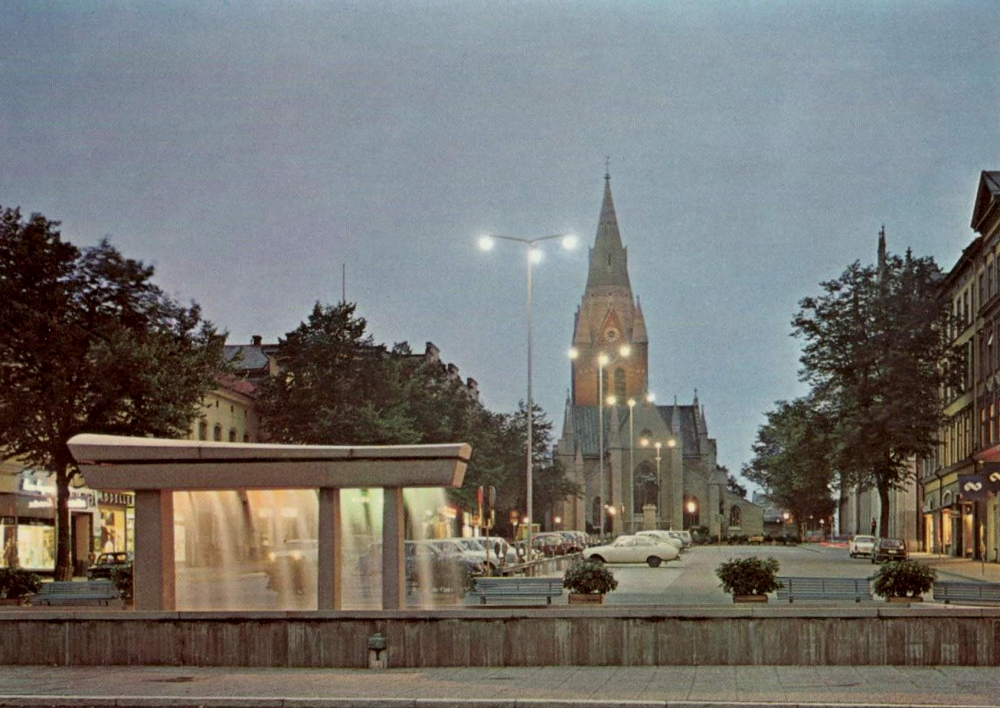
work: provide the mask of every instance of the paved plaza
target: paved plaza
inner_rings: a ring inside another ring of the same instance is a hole
[[[451,706],[560,708],[618,706],[745,706],[996,706],[1000,695],[1000,676],[995,668],[876,666],[827,667],[781,666],[458,668],[366,670],[346,669],[273,669],[194,667],[100,667],[0,666],[0,707],[90,706],[177,708],[181,706],[283,708]],[[867,577],[874,568],[867,560],[848,560],[845,549],[832,546],[810,545],[795,547],[701,547],[683,555],[683,560],[655,569],[639,566],[615,566],[623,587],[608,596],[609,604],[665,604],[696,605],[732,603],[719,589],[713,570],[720,560],[737,555],[774,555],[782,564],[782,574]],[[1000,582],[1000,566],[920,554],[915,557],[937,567],[942,579],[965,578]]]
[[[89,706],[177,708],[181,706],[279,708],[370,708],[476,706],[480,708],[533,707],[571,708],[682,706],[817,706],[996,706],[1000,683],[996,669],[959,667],[705,667],[614,667],[456,668],[413,670],[281,669],[153,667],[67,668],[48,667],[4,667],[0,673],[0,707]]]

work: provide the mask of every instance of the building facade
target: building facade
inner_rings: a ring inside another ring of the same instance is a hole
[[[565,408],[562,431],[553,455],[584,492],[583,498],[566,500],[559,511],[563,527],[619,533],[642,529],[707,527],[712,535],[762,533],[764,509],[727,490],[727,471],[716,463],[716,441],[709,435],[705,411],[696,394],[691,404],[656,405],[649,395],[649,341],[640,301],[633,294],[628,271],[627,250],[622,243],[610,185],[610,176],[606,174],[603,199],[594,246],[590,249],[587,285],[575,315],[570,393]]]
[[[1000,562],[1000,528],[998,502],[1000,490],[1000,271],[1000,171],[982,171],[972,214],[971,226],[976,235],[944,280],[940,296],[950,304],[952,325],[950,333],[954,347],[962,354],[963,369],[960,383],[940,391],[945,414],[935,458],[922,461],[920,506],[924,549],[932,552],[993,562]]]

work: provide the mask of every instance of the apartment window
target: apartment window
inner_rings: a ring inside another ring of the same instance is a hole
[[[208,436],[208,426],[207,421],[201,420],[198,427],[198,440],[207,440]]]
[[[994,263],[991,259],[987,264],[987,284],[989,297],[996,295],[996,287]]]
[[[222,441],[222,426],[219,424],[215,424],[213,432],[213,440],[218,441]]]
[[[228,435],[229,442],[236,442],[237,438],[237,433],[235,429],[231,428]]]
[[[981,272],[979,275],[979,307],[983,306],[987,300],[986,282],[986,278],[985,273]]]
[[[967,326],[970,321],[969,314],[970,310],[969,305],[969,292],[967,289],[963,294],[962,316],[962,320],[963,324]]]

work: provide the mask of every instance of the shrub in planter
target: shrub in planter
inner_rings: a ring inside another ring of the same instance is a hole
[[[936,578],[936,570],[912,560],[884,562],[875,573],[868,579],[873,581],[873,592],[880,597],[918,597],[924,593],[930,591]]]
[[[563,587],[576,594],[605,594],[616,589],[618,584],[612,573],[600,562],[589,560],[582,560],[569,567],[565,572],[563,580]]]
[[[779,567],[778,560],[772,557],[764,559],[753,557],[731,559],[720,564],[716,569],[716,573],[721,582],[720,587],[726,592],[735,596],[756,595],[763,595],[776,590],[783,585],[776,578]]]
[[[41,578],[36,574],[20,568],[0,568],[0,597],[7,599],[18,599],[37,592],[41,589]]]
[[[113,569],[111,575],[111,580],[117,588],[122,599],[127,602],[131,602],[133,598],[133,570],[130,565],[129,567],[121,567]]]

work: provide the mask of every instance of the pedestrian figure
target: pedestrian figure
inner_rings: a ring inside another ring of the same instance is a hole
[[[877,524],[876,525],[876,520],[873,516],[870,526],[871,530],[871,535],[874,536],[876,532]]]

